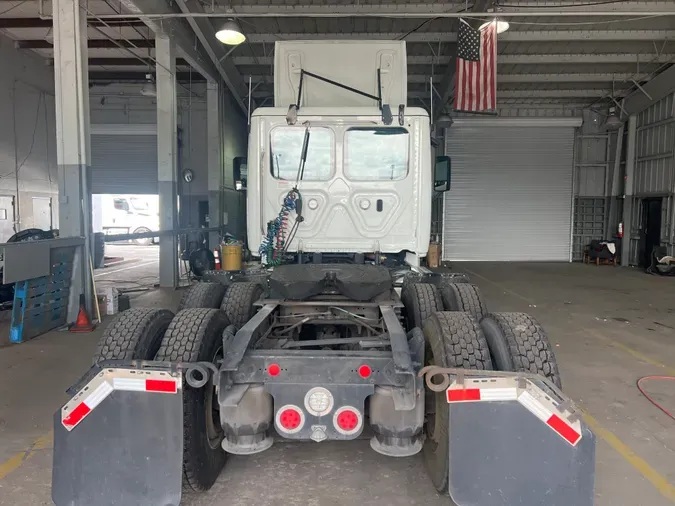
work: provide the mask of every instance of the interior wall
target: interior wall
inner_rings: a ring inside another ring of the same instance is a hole
[[[14,230],[18,231],[41,224],[33,213],[34,199],[52,199],[51,218],[53,228],[58,228],[58,186],[57,179],[54,80],[53,70],[45,65],[43,59],[29,52],[16,50],[11,40],[0,34],[0,60],[2,64],[0,75],[0,158],[0,195],[14,197]],[[5,242],[9,238],[2,236],[0,242]],[[11,219],[10,210],[7,217]]]

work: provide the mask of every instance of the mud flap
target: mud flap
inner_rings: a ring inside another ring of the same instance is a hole
[[[87,506],[107,504],[161,506],[177,506],[181,499],[183,436],[183,408],[181,374],[176,372],[124,369],[105,369],[94,376],[54,417],[54,449],[52,487],[52,499],[57,506]]]
[[[449,495],[458,506],[539,506],[543,504],[551,506],[592,506],[594,494],[595,436],[579,419],[563,408],[569,404],[561,399],[555,400],[553,392],[547,392],[529,381],[493,378],[468,380],[462,385],[452,383],[446,393],[450,404],[449,421]],[[497,383],[492,389],[486,386],[487,382]]]

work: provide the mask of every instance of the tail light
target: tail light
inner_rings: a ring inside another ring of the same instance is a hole
[[[278,410],[275,418],[276,424],[278,429],[285,433],[289,433],[290,434],[298,432],[303,428],[305,421],[305,416],[303,412],[299,407],[292,405],[285,405]]]
[[[335,427],[338,432],[344,435],[351,435],[355,434],[361,430],[363,423],[363,417],[359,410],[350,406],[343,406],[335,411],[333,422]]]

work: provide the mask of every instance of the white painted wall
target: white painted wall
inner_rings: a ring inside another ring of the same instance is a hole
[[[15,199],[15,230],[21,230],[35,226],[33,214],[33,197],[52,198],[52,219],[54,228],[58,228],[58,194],[55,131],[54,77],[52,68],[46,66],[43,59],[29,52],[14,49],[13,42],[0,34],[0,59],[2,70],[0,74],[0,156],[0,195],[12,195]],[[9,238],[2,236],[0,243]]]

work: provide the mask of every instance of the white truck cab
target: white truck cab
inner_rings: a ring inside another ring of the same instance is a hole
[[[406,261],[415,266],[427,254],[430,236],[432,193],[435,185],[443,185],[443,174],[433,178],[429,114],[422,108],[407,108],[406,55],[404,42],[377,41],[339,42],[277,42],[275,68],[275,107],[260,108],[252,113],[247,164],[247,211],[249,248],[255,252],[265,245],[269,222],[277,218],[290,191],[297,187],[301,200],[301,219],[294,234],[290,230],[295,223],[295,216],[285,216],[279,232],[287,252],[319,253],[404,254]],[[303,143],[308,144],[303,160]]]

